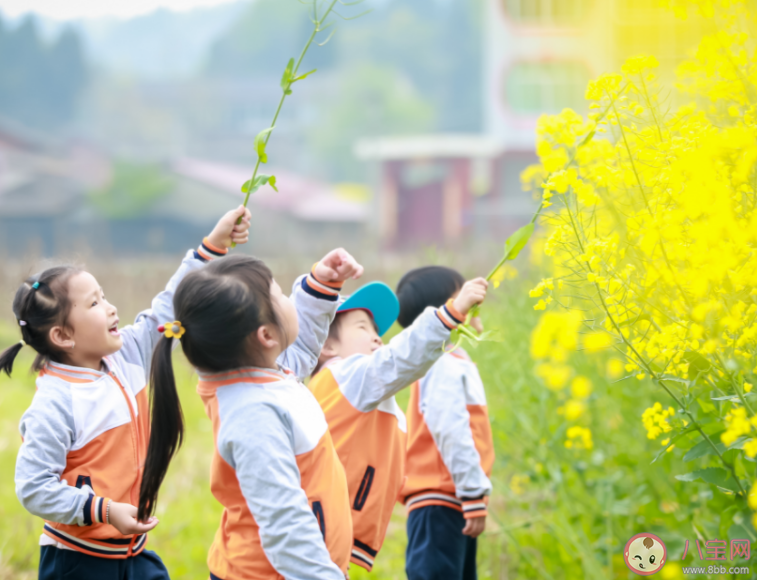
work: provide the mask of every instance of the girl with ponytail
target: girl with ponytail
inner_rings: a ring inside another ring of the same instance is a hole
[[[182,438],[182,421],[171,358],[172,343],[178,340],[186,357],[199,373],[198,390],[213,428],[215,445],[211,466],[211,491],[225,509],[208,557],[211,580],[298,578],[302,580],[344,580],[352,548],[352,528],[348,490],[344,470],[335,451],[322,410],[308,388],[299,381],[313,370],[338,306],[339,292],[345,279],[362,275],[362,267],[343,249],[334,250],[295,282],[291,298],[285,297],[265,263],[252,257],[233,256],[190,274],[179,284],[174,299],[175,322],[163,326],[164,335],[155,348],[151,370],[153,424],[139,499],[139,520],[146,519],[155,509],[159,487]]]
[[[134,324],[120,329],[117,309],[108,302],[99,283],[89,272],[70,266],[53,267],[27,279],[17,290],[12,306],[21,332],[21,340],[0,354],[0,370],[10,375],[19,351],[27,345],[37,352],[32,369],[38,372],[36,395],[19,423],[23,442],[17,457],[15,480],[17,497],[28,511],[46,520],[41,538],[40,580],[68,579],[75,568],[76,579],[93,580],[169,579],[168,573],[158,555],[145,549],[146,533],[159,523],[156,518],[137,518],[137,505],[150,428],[146,385],[154,346],[161,337],[158,327],[164,321],[173,319],[173,292],[189,272],[201,270],[207,262],[226,253],[233,242],[247,242],[250,212],[241,207],[226,214],[196,251],[189,250],[179,268],[149,309],[139,314]]]

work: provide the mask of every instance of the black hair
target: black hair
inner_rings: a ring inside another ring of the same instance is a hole
[[[80,273],[83,269],[73,266],[58,266],[44,270],[42,273],[27,278],[15,293],[12,308],[20,327],[22,340],[36,351],[37,355],[32,367],[33,371],[39,371],[51,360],[58,361],[59,350],[51,343],[49,336],[50,329],[56,326],[65,326],[71,309],[71,303],[68,296],[68,282],[73,275]],[[23,346],[23,342],[19,342],[0,353],[0,370],[10,376],[15,359]]]
[[[428,266],[410,270],[399,281],[396,292],[400,305],[400,311],[397,321],[404,329],[410,326],[426,307],[430,306],[438,308],[463,287],[465,280],[461,274],[453,269],[441,266]]]
[[[186,332],[180,339],[183,352],[192,366],[204,371],[217,372],[258,364],[259,342],[252,336],[263,324],[273,324],[283,331],[273,306],[270,289],[273,278],[271,271],[263,262],[253,257],[238,255],[221,259],[187,275],[178,286],[173,300],[175,316]],[[172,340],[164,336],[159,341],[153,353],[151,369],[151,431],[139,497],[138,520],[143,521],[154,512],[160,487],[172,458],[181,445],[183,438],[183,417],[172,364]]]

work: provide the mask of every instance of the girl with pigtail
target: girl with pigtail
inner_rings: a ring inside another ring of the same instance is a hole
[[[19,423],[23,442],[18,454],[15,473],[16,495],[27,510],[45,520],[41,542],[39,578],[45,580],[69,578],[107,580],[161,580],[170,578],[159,556],[145,549],[147,533],[158,524],[157,518],[137,518],[137,506],[150,428],[146,385],[154,346],[161,337],[158,327],[164,321],[173,319],[173,294],[181,282],[189,273],[202,270],[207,262],[226,254],[232,243],[247,243],[250,213],[242,206],[225,214],[196,251],[189,250],[165,289],[152,301],[152,307],[139,314],[134,324],[120,329],[117,308],[108,302],[96,278],[84,270],[69,266],[54,267],[26,280],[17,291],[12,305],[21,331],[21,340],[0,354],[0,370],[10,375],[17,355],[26,344],[38,353],[32,368],[38,372],[36,395]]]
[[[352,526],[346,478],[320,406],[307,387],[299,381],[314,369],[338,305],[339,292],[345,279],[360,277],[363,268],[342,249],[333,251],[295,282],[291,299],[285,296],[266,265],[253,257],[233,256],[190,274],[180,283],[174,296],[175,321],[164,326],[164,337],[156,346],[151,371],[153,425],[139,498],[139,520],[145,520],[154,511],[159,489],[171,459],[181,443],[183,427],[171,358],[172,342],[179,340],[184,353],[199,375],[198,390],[212,423],[215,445],[211,466],[211,492],[225,508],[208,557],[211,580],[298,578],[302,580],[344,580],[352,548]]]

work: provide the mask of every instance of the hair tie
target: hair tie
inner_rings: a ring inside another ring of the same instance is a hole
[[[19,325],[23,327],[23,326],[27,326],[27,322],[23,320],[18,320]]]
[[[23,339],[19,341],[19,345],[20,343],[22,347],[26,345],[26,343]]]
[[[37,290],[39,287],[39,280],[32,285],[32,289],[35,290]]]
[[[186,330],[178,320],[173,322],[169,322],[162,325],[157,328],[159,332],[163,333],[166,338],[174,338],[181,339],[184,334],[185,334]]]

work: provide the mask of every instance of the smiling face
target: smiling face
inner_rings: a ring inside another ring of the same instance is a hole
[[[67,330],[73,345],[69,357],[78,366],[88,366],[81,361],[97,361],[119,350],[123,343],[118,328],[117,309],[106,300],[102,289],[96,279],[89,272],[81,272],[71,277],[68,286],[68,296],[71,306],[67,322]]]
[[[657,538],[649,534],[641,534],[630,541],[626,548],[625,557],[627,565],[635,572],[640,575],[650,575],[658,571],[664,563],[665,559],[665,548]]]

